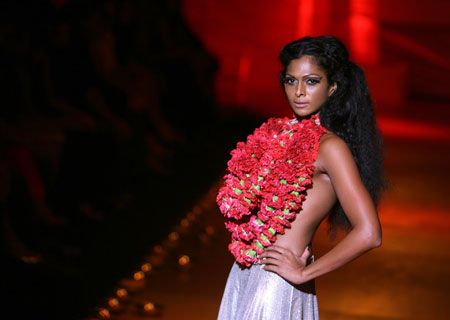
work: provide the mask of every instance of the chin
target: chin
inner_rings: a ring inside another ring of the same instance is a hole
[[[296,109],[292,110],[296,117],[303,118],[308,118],[316,114],[318,114],[318,110],[317,112],[310,112],[306,110],[294,110]]]

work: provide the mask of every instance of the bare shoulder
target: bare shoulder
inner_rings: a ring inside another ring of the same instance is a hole
[[[348,146],[344,140],[335,134],[329,131],[323,135],[320,140],[319,152],[318,156],[316,160],[316,166],[319,170],[324,171],[328,171],[325,169],[331,165],[342,164],[346,162],[354,162],[353,156]]]
[[[348,148],[344,140],[343,139],[332,132],[331,131],[327,131],[320,139],[320,146],[319,151],[326,151],[330,149],[331,148]]]

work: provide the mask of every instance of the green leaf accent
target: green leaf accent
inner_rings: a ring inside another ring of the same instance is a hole
[[[289,209],[284,209],[283,212],[285,214],[290,214],[290,213]]]
[[[269,162],[272,164],[273,164],[276,162],[274,161]]]
[[[274,209],[269,206],[266,206],[266,210],[273,212],[276,211]]]
[[[251,154],[252,157],[256,157],[254,153]]]
[[[258,225],[260,226],[264,225],[264,222],[258,218],[255,220]]]
[[[255,257],[256,253],[257,252],[251,249],[247,249],[245,254],[250,257]]]
[[[275,195],[272,197],[272,201],[275,202],[277,201],[279,197]]]
[[[292,191],[291,194],[294,194],[298,199],[299,195],[299,192],[295,191]]]
[[[292,208],[293,206],[294,208],[296,204],[293,200],[291,203]]]
[[[244,192],[243,191],[237,188],[234,188],[233,190],[236,194],[240,195]]]
[[[248,179],[250,176],[250,174],[246,173],[248,174],[245,174]]]
[[[241,186],[245,186],[245,182],[241,179],[240,182]]]
[[[254,192],[251,190],[248,191],[253,195],[251,196],[255,196]]]
[[[303,166],[303,163],[299,162],[299,165],[302,166]]]
[[[280,182],[282,184],[287,184],[287,181],[285,179],[281,179]]]
[[[264,242],[268,242],[269,241],[267,237],[268,236],[266,236],[263,234],[261,234],[261,240],[262,238]]]
[[[307,179],[304,177],[299,177],[298,180],[300,181],[304,181]]]
[[[255,246],[259,249],[263,249],[264,247],[258,240],[254,242]]]
[[[295,184],[292,184],[292,186],[297,187],[301,186],[297,183],[293,183]]]
[[[258,177],[258,181],[264,180],[263,179],[263,177],[259,176]]]
[[[249,205],[253,202],[251,200],[245,197],[244,196],[244,199]]]
[[[280,144],[283,148],[284,146],[284,142],[281,141]]]
[[[268,230],[269,233],[273,235],[275,235],[276,232],[271,226]]]
[[[282,216],[278,215],[274,216],[282,220],[287,220]],[[285,210],[287,210],[286,208]],[[289,211],[288,210],[288,212],[289,212]]]
[[[291,161],[290,159],[286,161],[290,164],[292,163],[292,160]]]
[[[260,191],[260,186],[258,185],[252,185],[252,187],[258,191],[259,193]]]

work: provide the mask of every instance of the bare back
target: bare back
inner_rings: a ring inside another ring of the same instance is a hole
[[[297,255],[301,255],[306,246],[310,244],[317,229],[320,224],[327,215],[337,200],[336,192],[328,175],[324,170],[321,164],[323,161],[321,154],[321,148],[320,146],[318,156],[315,162],[315,168],[312,179],[312,187],[307,190],[307,194],[303,204],[302,210],[297,214],[296,218],[291,224],[291,228],[286,230],[285,235],[278,235],[276,242],[274,244],[284,247],[293,251]],[[328,139],[340,139],[332,133],[326,133],[320,140],[321,144]]]

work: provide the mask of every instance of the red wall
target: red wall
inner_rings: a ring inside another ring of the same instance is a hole
[[[251,109],[263,114],[271,114],[274,109],[283,108],[283,96],[278,81],[278,73],[280,68],[277,59],[278,53],[282,45],[295,38],[296,22],[296,9],[292,10],[296,1],[291,0],[265,1],[247,0],[249,1],[233,0],[224,1],[216,0],[185,0],[184,9],[188,22],[196,33],[204,42],[207,48],[219,58],[220,66],[216,83],[216,94],[220,104],[231,106],[246,105]]]
[[[375,100],[386,109],[403,109],[410,99],[422,99],[450,101],[447,77],[450,66],[449,28],[450,24],[447,14],[450,10],[450,0],[429,0],[426,4],[418,0],[279,0],[275,1],[269,0],[184,0],[183,9],[187,22],[209,50],[219,58],[220,66],[216,82],[216,95],[220,103],[227,107],[243,107],[263,115],[277,115],[290,114],[278,82],[279,69],[278,52],[283,45],[303,35],[331,34],[339,37],[350,48],[352,58],[360,62],[365,69]],[[355,17],[366,25],[351,24]],[[436,77],[442,79],[439,84],[431,84]],[[432,41],[435,36],[439,42]]]

